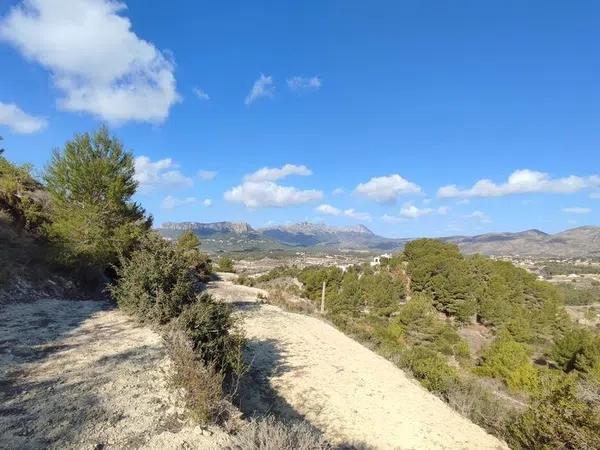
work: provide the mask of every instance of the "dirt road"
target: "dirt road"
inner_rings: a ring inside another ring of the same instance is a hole
[[[236,286],[227,280],[210,284],[209,290],[213,295],[234,304],[243,316],[244,329],[249,340],[247,358],[252,364],[247,387],[242,389],[242,409],[249,414],[265,414],[270,412],[285,417],[304,417],[334,442],[347,442],[379,449],[506,449],[506,445],[454,411],[442,401],[425,390],[396,366],[354,341],[323,321],[312,317],[286,312],[277,307],[261,303],[257,298],[263,291],[243,286]]]
[[[3,305],[0,311],[0,449],[118,449],[133,448],[156,449],[220,449],[226,436],[217,429],[204,430],[186,420],[182,399],[168,387],[169,362],[160,336],[148,328],[140,327],[125,315],[103,302],[81,301],[42,300],[34,302]]]

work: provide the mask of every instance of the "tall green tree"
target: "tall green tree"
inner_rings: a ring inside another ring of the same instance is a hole
[[[120,141],[114,137],[110,136],[107,128],[103,127],[94,133],[76,134],[72,140],[67,142],[62,150],[55,150],[44,177],[52,202],[52,220],[49,226],[49,234],[65,246],[65,259],[69,262],[82,259],[98,267],[105,268],[109,265],[118,261],[119,254],[128,251],[132,246],[149,228],[151,224],[140,205],[131,200],[138,186],[134,178],[135,171],[133,155],[124,149]]]

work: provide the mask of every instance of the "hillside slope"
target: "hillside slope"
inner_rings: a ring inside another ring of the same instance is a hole
[[[243,326],[249,340],[246,358],[252,364],[248,380],[242,386],[242,409],[249,413],[260,414],[273,413],[288,418],[305,417],[334,442],[346,442],[378,449],[507,449],[506,445],[454,411],[439,399],[426,391],[393,364],[364,347],[326,323],[313,317],[286,312],[275,306],[256,303],[256,297],[264,291],[226,282],[209,284],[209,292],[236,305],[243,318]]]

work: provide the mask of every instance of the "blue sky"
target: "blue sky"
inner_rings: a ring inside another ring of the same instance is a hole
[[[136,154],[141,191],[136,197],[159,223],[169,220],[217,221],[222,220],[246,221],[255,226],[309,220],[338,225],[361,223],[386,236],[470,234],[538,228],[552,233],[573,226],[600,223],[600,3],[593,1],[388,1],[168,2],[88,0],[31,0],[23,2],[0,1],[0,130],[9,159],[43,168],[53,148],[60,148],[75,132],[92,131],[104,123]]]

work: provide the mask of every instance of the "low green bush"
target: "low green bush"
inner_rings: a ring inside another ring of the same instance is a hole
[[[403,367],[408,368],[416,379],[428,390],[445,396],[453,384],[457,382],[458,378],[458,374],[455,369],[451,368],[443,357],[438,352],[422,347],[412,347],[402,353],[401,364]]]
[[[572,376],[566,376],[557,384],[534,400],[531,406],[508,427],[507,440],[512,448],[526,450],[549,449],[600,449],[600,402],[582,400],[578,397],[576,379]]]
[[[225,256],[223,256],[218,259],[218,270],[222,272],[228,272],[233,273],[235,272],[233,260]]]
[[[109,289],[121,308],[142,320],[159,323],[165,323],[179,315],[185,306],[194,300],[193,279],[188,264],[176,247],[155,233],[150,233],[141,240],[140,247],[133,252],[129,258],[121,257],[120,266],[117,270],[118,280]]]
[[[475,370],[477,374],[496,378],[501,380],[510,388],[516,390],[524,390],[530,392],[536,392],[540,387],[540,378],[538,370],[530,363],[530,349],[524,344],[517,342],[507,333],[501,333],[483,355],[480,364]]]
[[[241,334],[238,330],[237,323],[230,306],[224,303],[215,301],[210,295],[205,294],[200,296],[183,310],[177,320],[177,325],[192,342],[193,349],[202,359],[207,364],[214,365],[218,370],[231,371],[240,373],[242,368],[241,353],[245,343]]]

